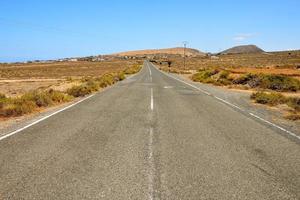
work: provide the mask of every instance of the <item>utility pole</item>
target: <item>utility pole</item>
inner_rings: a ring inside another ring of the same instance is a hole
[[[185,41],[183,42],[184,48],[184,71],[186,68],[186,47],[188,43],[189,42]]]

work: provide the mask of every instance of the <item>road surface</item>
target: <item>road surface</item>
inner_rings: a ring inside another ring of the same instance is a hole
[[[292,136],[287,132],[245,113],[221,100],[157,70],[152,64],[146,62],[140,73],[94,96],[25,129],[0,140],[0,199],[111,199],[140,199],[144,200],[165,199],[175,200],[180,199],[271,199],[300,199],[300,148],[298,139]]]

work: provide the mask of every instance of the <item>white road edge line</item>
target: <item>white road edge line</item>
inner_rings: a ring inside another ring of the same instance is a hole
[[[250,112],[249,114],[254,117],[268,124],[281,130],[282,131],[283,131],[296,138],[300,140],[300,136],[298,136],[294,133],[283,128],[277,125],[262,118]]]
[[[245,111],[245,110],[227,101],[216,96],[212,96],[215,98],[219,100],[220,101],[224,102],[224,103],[229,105],[239,110],[244,111]]]
[[[152,64],[153,67],[158,71],[164,74],[169,77],[181,82],[194,88],[210,96],[211,96],[224,103],[241,111],[246,112],[244,109],[241,108],[223,99],[216,96],[212,96],[211,94],[206,91],[199,88],[191,84],[179,79],[172,76],[158,69]],[[292,132],[287,130],[284,128],[277,125],[262,118],[250,112],[247,112],[247,113],[253,117],[254,117],[272,126],[277,128],[282,131],[288,133],[289,135],[294,137],[300,140],[300,136],[299,136]]]
[[[151,98],[150,107],[152,111],[154,110],[154,106],[153,93],[153,88],[151,88]]]
[[[97,94],[98,93],[95,93],[72,104],[59,110],[44,117],[35,121],[34,122],[27,125],[14,131],[4,135],[0,137],[0,141],[5,139],[24,130],[32,126],[53,116],[70,108],[90,98]],[[139,72],[129,77],[128,79],[131,79],[139,74],[142,70],[139,71]]]
[[[96,94],[93,94],[89,96],[74,103],[57,111],[46,116],[33,122],[34,123],[31,123],[21,128],[16,130],[1,137],[0,136],[0,141],[5,139],[22,131],[26,129],[39,123],[40,122],[45,120],[53,116],[70,108],[90,98],[94,96]]]

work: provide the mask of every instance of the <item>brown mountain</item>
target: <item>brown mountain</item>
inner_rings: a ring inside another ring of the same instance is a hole
[[[178,55],[183,55],[184,53],[184,48],[180,47],[175,48],[159,49],[142,50],[134,51],[122,52],[114,54],[114,55],[121,56],[134,56],[153,55],[159,54]],[[189,56],[202,56],[206,54],[196,49],[188,48],[186,48],[186,55]]]
[[[237,46],[226,50],[222,52],[219,53],[221,54],[232,54],[249,53],[260,53],[264,52],[263,50],[255,45],[240,45],[242,46]]]

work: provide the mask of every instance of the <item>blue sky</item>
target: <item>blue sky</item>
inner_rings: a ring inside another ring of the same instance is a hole
[[[236,45],[245,44],[255,44],[268,51],[294,49],[300,49],[300,0],[294,0],[243,0],[217,0],[213,1],[189,0],[151,0],[146,1],[136,0],[50,0],[11,0],[7,1],[3,0],[0,4],[0,62],[6,62],[36,59],[46,59],[103,54],[129,50],[182,46],[182,41],[188,41],[190,47],[209,52],[217,52]]]

